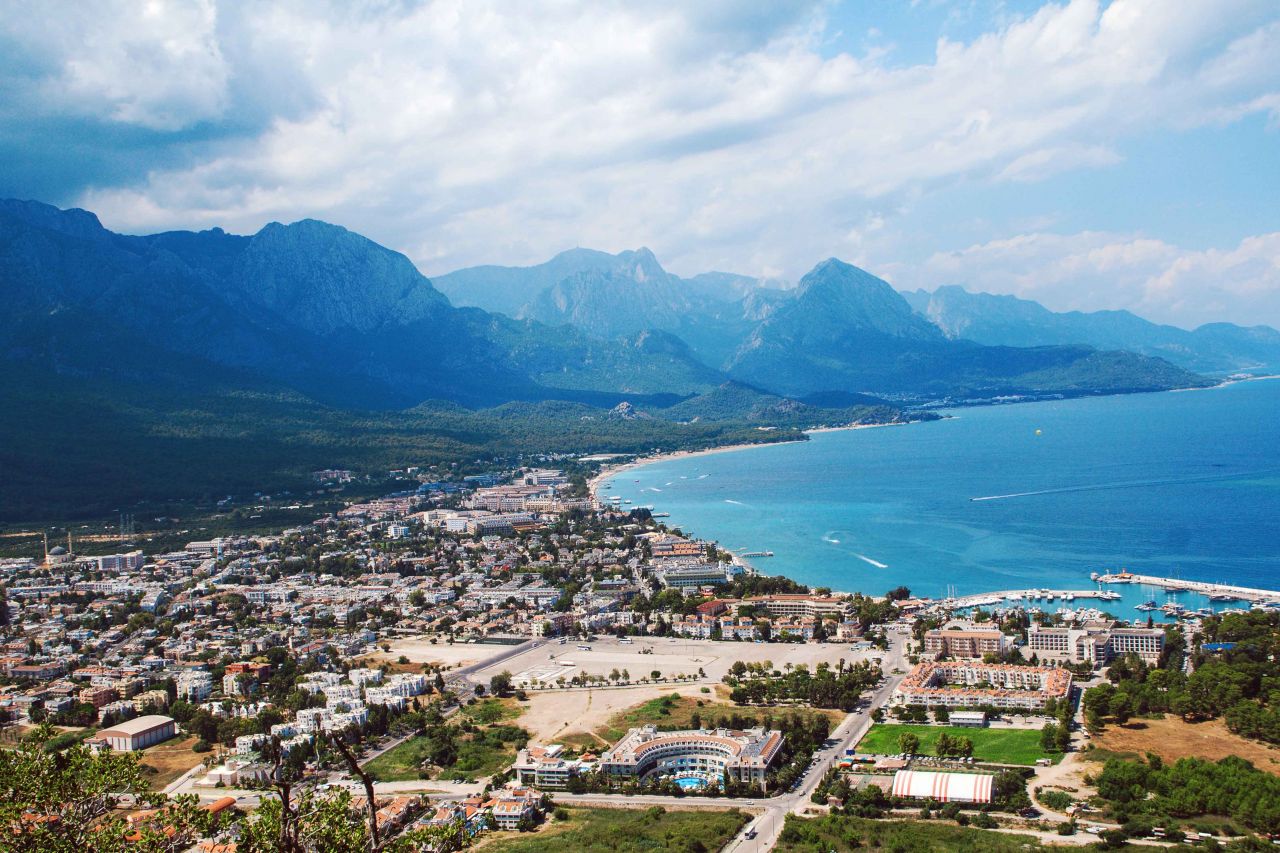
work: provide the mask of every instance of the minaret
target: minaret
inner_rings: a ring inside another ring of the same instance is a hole
[[[48,535],[47,531],[42,531],[44,555],[44,564],[48,565],[49,550],[48,539]]]
[[[72,534],[69,528],[68,531],[67,536],[68,542],[67,549],[69,557],[74,553],[72,545]]]

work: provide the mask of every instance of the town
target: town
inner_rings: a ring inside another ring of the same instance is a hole
[[[191,540],[178,550],[80,548],[74,538],[32,540],[38,554],[0,561],[0,743],[6,755],[130,756],[136,784],[97,798],[94,821],[119,820],[137,844],[162,836],[171,849],[245,853],[288,830],[271,803],[330,800],[355,830],[421,850],[459,850],[495,837],[606,831],[634,809],[712,850],[799,849],[838,830],[838,820],[931,819],[960,828],[1018,830],[1047,844],[1264,838],[1280,831],[1280,797],[1226,814],[1207,805],[1155,814],[1106,793],[1127,770],[1122,763],[1089,764],[1089,752],[1143,755],[1149,779],[1163,768],[1157,746],[1122,742],[1131,716],[1160,711],[1208,719],[1228,711],[1223,750],[1275,737],[1275,712],[1237,689],[1227,702],[1197,680],[1229,672],[1238,634],[1274,632],[1276,613],[1261,606],[1233,617],[1130,624],[1096,610],[1055,612],[914,598],[904,587],[875,596],[809,588],[758,572],[741,557],[662,525],[648,510],[601,498],[587,484],[602,458],[439,480],[434,472],[398,471],[417,487],[362,501],[276,534]],[[60,815],[26,804],[11,830],[34,838]],[[315,482],[339,493],[353,473],[325,469]],[[1274,793],[1276,778],[1250,768],[1249,786]],[[179,820],[179,802],[200,819]]]

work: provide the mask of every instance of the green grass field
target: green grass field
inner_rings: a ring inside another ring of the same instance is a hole
[[[954,737],[965,737],[972,740],[974,747],[973,757],[978,760],[1007,764],[1032,765],[1040,758],[1048,757],[1057,762],[1062,755],[1047,754],[1041,749],[1039,729],[999,729],[897,724],[879,724],[872,727],[856,747],[859,752],[877,754],[895,754],[900,751],[899,736],[906,731],[915,734],[920,740],[920,754],[935,754],[935,746],[940,735],[945,732]]]
[[[497,853],[561,853],[565,851],[586,851],[590,853],[644,853],[656,850],[690,853],[719,850],[740,830],[750,816],[735,809],[721,812],[705,811],[666,811],[655,807],[643,810],[567,808],[569,819],[564,822],[552,820],[535,834],[498,838],[483,849]]]

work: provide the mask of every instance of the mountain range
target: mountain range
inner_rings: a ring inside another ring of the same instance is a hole
[[[269,224],[251,236],[232,235],[219,229],[135,236],[110,232],[92,213],[29,201],[0,200],[0,376],[22,379],[26,411],[1,421],[10,461],[38,481],[53,435],[80,439],[81,459],[93,459],[96,426],[85,414],[89,396],[115,414],[99,419],[113,431],[229,441],[269,443],[289,470],[322,460],[298,448],[317,444],[301,423],[324,423],[326,464],[342,464],[343,449],[368,441],[359,461],[391,459],[413,435],[434,435],[455,459],[503,439],[527,453],[574,435],[591,436],[589,450],[767,438],[759,429],[901,419],[902,407],[995,397],[1115,393],[1208,385],[1194,370],[1227,370],[1280,361],[1276,331],[1217,325],[1188,332],[1147,323],[1132,315],[1057,315],[1031,303],[943,288],[933,294],[901,294],[877,276],[833,258],[816,265],[795,287],[720,271],[684,279],[666,271],[648,249],[611,254],[576,248],[534,267],[475,267],[428,280],[406,257],[339,226],[313,220]],[[78,419],[71,429],[52,429],[71,412]],[[379,433],[393,423],[402,445]]]
[[[931,292],[919,290],[903,294],[912,307],[952,339],[964,339],[988,345],[1023,346],[1076,343],[1103,349],[1119,349],[1159,357],[1188,370],[1213,373],[1266,369],[1280,364],[1280,332],[1267,326],[1243,327],[1228,323],[1207,324],[1191,330],[1153,323],[1125,310],[1053,312],[1036,302],[1012,296],[969,292],[960,286],[948,285]]]
[[[792,397],[832,391],[918,401],[955,396],[1110,392],[1178,387],[1202,381],[1161,359],[1122,350],[1104,354],[1080,343],[997,347],[958,338],[920,314],[883,280],[833,258],[818,265],[793,290],[722,272],[685,280],[666,272],[648,249],[614,255],[578,249],[530,268],[475,268],[442,277],[444,293],[402,255],[338,226],[312,220],[266,226],[250,237],[216,230],[133,236],[110,233],[92,213],[29,202],[0,201],[0,275],[8,310],[0,321],[0,355],[65,373],[194,388],[248,383],[292,390],[332,406],[397,410],[433,398],[481,408],[516,400],[564,399],[610,406],[630,398],[662,407],[734,380],[768,393]],[[526,302],[513,313],[452,304],[461,291],[478,306],[511,307],[522,292]]]

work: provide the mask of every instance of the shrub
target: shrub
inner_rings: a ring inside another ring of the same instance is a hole
[[[211,751],[212,747],[207,741],[200,739],[192,747],[193,752],[200,753],[206,753]]]
[[[1050,789],[1048,790],[1042,790],[1037,792],[1037,798],[1046,806],[1056,811],[1064,811],[1073,805],[1074,801],[1072,797],[1064,791]]]

